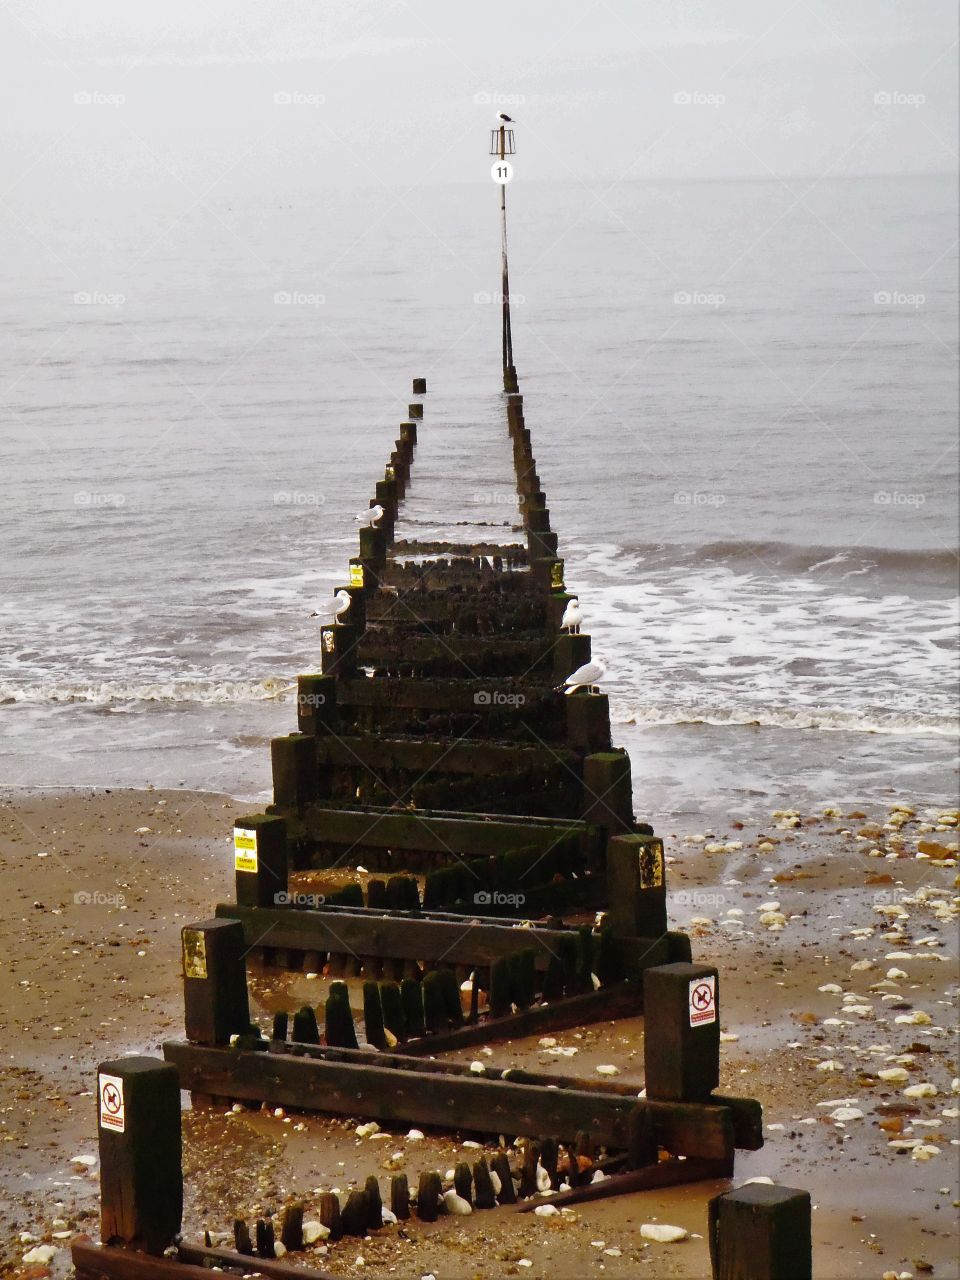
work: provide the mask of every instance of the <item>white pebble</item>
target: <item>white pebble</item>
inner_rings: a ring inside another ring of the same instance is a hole
[[[471,1204],[465,1199],[457,1194],[459,1193],[452,1189],[444,1193],[443,1200],[449,1214],[457,1216],[468,1216],[473,1212]]]
[[[539,1217],[546,1217],[559,1216],[560,1211],[555,1205],[549,1204],[535,1206],[534,1214]]]
[[[903,1096],[914,1099],[928,1098],[936,1096],[938,1092],[937,1088],[931,1083],[924,1082],[911,1086],[903,1090]]]
[[[418,1129],[412,1128],[406,1136],[406,1141],[411,1142],[418,1142],[423,1141],[425,1136],[423,1132]]]
[[[903,1067],[893,1067],[879,1070],[878,1073],[878,1078],[886,1082],[906,1082],[909,1078],[908,1072]]]
[[[664,1224],[656,1224],[646,1223],[641,1225],[640,1233],[642,1238],[662,1243],[671,1243],[686,1240],[689,1234],[687,1230],[681,1227]]]
[[[23,1263],[28,1264],[38,1263],[45,1265],[52,1261],[59,1251],[55,1246],[49,1245],[39,1245],[28,1251],[23,1257]]]
[[[864,1112],[855,1107],[841,1107],[831,1113],[831,1118],[844,1124],[849,1121],[864,1118]]]
[[[619,1068],[612,1064],[601,1064],[596,1067],[597,1073],[606,1076],[614,1076],[619,1074]]]

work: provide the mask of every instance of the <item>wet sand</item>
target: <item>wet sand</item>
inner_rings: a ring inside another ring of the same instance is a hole
[[[817,1280],[908,1274],[957,1277],[957,1108],[955,859],[916,859],[918,840],[955,847],[956,828],[922,806],[898,831],[887,807],[849,805],[833,816],[712,815],[713,827],[663,826],[670,863],[671,923],[692,933],[695,957],[720,965],[722,1043],[722,1090],[760,1098],[767,1126],[763,1151],[737,1154],[737,1180],[759,1175],[812,1191]],[[97,1234],[97,1167],[73,1163],[72,1157],[97,1153],[92,1084],[98,1061],[131,1052],[151,1052],[182,1029],[179,928],[231,896],[229,835],[232,818],[249,805],[199,791],[98,791],[6,795],[0,802],[0,840],[6,892],[0,905],[10,976],[0,995],[0,1022],[5,1048],[0,1076],[0,1256],[4,1270],[25,1273],[23,1231],[62,1247],[50,1270],[65,1272],[70,1233]],[[312,1259],[334,1273],[454,1277],[708,1276],[705,1200],[728,1184],[706,1183],[580,1206],[559,1218],[543,1219],[505,1209],[384,1230],[366,1241],[346,1240]],[[407,1143],[404,1133],[359,1139],[351,1122],[219,1108],[185,1113],[186,1238],[229,1229],[234,1215],[279,1208],[287,1194],[348,1187],[369,1174],[451,1169],[457,1159],[477,1157],[447,1134]],[[555,1034],[550,1050],[532,1039],[449,1055],[454,1059],[537,1065],[596,1078],[597,1065],[614,1064],[624,1080],[642,1085],[643,1024],[633,1020]],[[324,979],[269,971],[251,975],[257,1011],[322,999]],[[643,1242],[639,1226],[654,1221],[686,1227],[691,1239],[670,1246]],[[930,1097],[905,1098],[902,1091],[922,1083],[937,1089]],[[883,1081],[876,1073],[900,1068],[907,1078]],[[841,1105],[863,1117],[834,1118]]]

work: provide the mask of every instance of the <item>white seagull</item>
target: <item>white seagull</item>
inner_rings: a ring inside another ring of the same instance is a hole
[[[566,687],[564,691],[567,696],[575,693],[578,688],[585,688],[590,692],[596,692],[594,687],[603,677],[608,669],[602,659],[595,659],[579,667],[563,681]]]
[[[515,120],[505,113],[500,112],[502,113],[498,113],[498,119],[500,122],[505,124],[510,123],[515,123]]]
[[[339,589],[335,594],[334,598],[337,602],[334,612],[334,616],[335,620],[340,618],[351,607],[352,599],[348,591],[344,589]],[[311,613],[310,617],[316,617],[321,616],[321,611],[317,610]]]
[[[560,627],[561,631],[579,632],[580,626],[583,620],[583,615],[578,598],[574,596],[568,602],[561,620]]]
[[[362,525],[372,527],[377,524],[384,514],[384,509],[378,504],[373,506],[366,511],[357,515],[356,518]]]

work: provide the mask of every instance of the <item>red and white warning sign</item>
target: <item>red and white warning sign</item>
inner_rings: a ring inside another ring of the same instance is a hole
[[[99,1116],[101,1128],[123,1133],[125,1129],[125,1108],[123,1082],[122,1078],[113,1075],[99,1074]]]
[[[717,1018],[716,1003],[716,981],[715,974],[690,980],[689,988],[689,1016],[690,1026],[697,1026],[715,1022]]]

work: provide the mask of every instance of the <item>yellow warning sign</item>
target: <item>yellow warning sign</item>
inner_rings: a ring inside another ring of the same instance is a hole
[[[182,935],[183,970],[185,978],[200,979],[206,979],[208,975],[205,948],[205,935],[198,930],[184,929]]]
[[[660,888],[663,884],[663,848],[660,842],[642,846],[639,856],[639,865],[640,885],[642,889]]]
[[[364,569],[362,564],[355,563],[351,563],[349,567],[349,585],[353,587],[363,587],[364,583]]]
[[[234,833],[235,870],[247,872],[257,872],[258,866],[257,833],[255,829],[247,829],[236,827]]]
[[[551,589],[563,589],[564,585],[564,564],[563,560],[555,560],[551,566]]]

